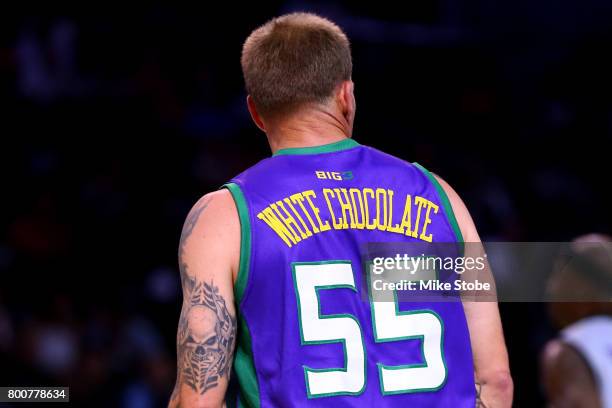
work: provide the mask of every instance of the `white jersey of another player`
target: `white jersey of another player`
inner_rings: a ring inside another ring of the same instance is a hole
[[[561,336],[563,341],[577,350],[587,362],[592,371],[597,383],[601,402],[604,408],[612,408],[612,317],[608,316],[593,316],[581,320],[563,329]]]

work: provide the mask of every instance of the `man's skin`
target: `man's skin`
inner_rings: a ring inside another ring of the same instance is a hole
[[[545,391],[549,398],[549,406],[556,408],[601,408],[601,403],[595,379],[589,366],[580,353],[571,346],[559,340],[553,340],[546,344],[542,357],[542,372]]]
[[[475,377],[479,398],[479,404],[488,408],[497,407],[508,407],[512,406],[513,384],[509,370],[509,364],[497,302],[471,301],[463,302],[464,310],[469,330],[475,370]],[[465,242],[470,243],[480,243],[481,241],[469,211],[461,199],[448,183],[436,175],[438,181],[446,193],[450,201]],[[479,251],[474,244],[466,248],[466,256],[470,256],[469,251]]]
[[[236,333],[236,313],[233,294],[233,285],[238,269],[240,241],[240,226],[236,208],[233,199],[228,191],[222,190],[205,195],[195,204],[187,217],[181,236],[179,251],[179,261],[183,291],[183,301],[177,335],[177,380],[169,406],[174,407],[217,407],[224,406],[224,400],[232,364]],[[201,351],[208,343],[217,341],[212,345],[215,351],[207,353]],[[224,345],[220,343],[220,338],[231,341]]]
[[[205,195],[199,200],[188,215],[181,239],[179,254],[184,297],[177,338],[177,380],[169,407],[223,407],[228,382],[236,334],[236,315],[233,292],[239,263],[240,241],[240,225],[237,210],[229,191],[222,190]],[[344,81],[336,89],[333,96],[325,103],[309,104],[282,116],[261,117],[251,98],[247,97],[247,104],[254,122],[267,136],[272,152],[286,148],[314,146],[332,143],[351,136],[356,108],[352,81]],[[464,307],[470,332],[477,386],[479,390],[479,403],[489,408],[511,406],[513,387],[498,309],[496,302],[465,302]],[[467,209],[455,191],[443,180],[438,178],[449,197],[466,243],[481,241]],[[203,347],[207,341],[218,345],[205,352]],[[202,287],[206,293],[194,296],[194,287]],[[216,303],[205,302],[212,291],[215,295]],[[206,364],[209,360],[223,364]]]

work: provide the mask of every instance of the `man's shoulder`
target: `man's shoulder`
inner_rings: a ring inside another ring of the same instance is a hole
[[[221,231],[229,227],[233,219],[237,219],[236,205],[231,193],[228,189],[223,188],[208,193],[199,198],[188,213],[185,223],[184,229],[191,230],[198,227],[198,225],[205,224],[207,229],[219,230]]]

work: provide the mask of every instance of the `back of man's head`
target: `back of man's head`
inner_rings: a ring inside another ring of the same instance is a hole
[[[292,13],[271,20],[252,32],[245,42],[242,51],[241,62],[246,88],[260,114],[264,116],[273,116],[291,111],[308,103],[323,103],[333,96],[334,91],[339,84],[351,79],[352,63],[349,41],[346,36],[338,26],[326,19],[310,13]]]

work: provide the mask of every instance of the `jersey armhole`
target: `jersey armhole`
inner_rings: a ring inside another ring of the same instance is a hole
[[[250,263],[251,245],[251,230],[248,206],[244,195],[239,186],[235,183],[230,182],[223,185],[222,188],[227,188],[231,194],[236,205],[239,217],[241,234],[240,243],[240,249],[239,268],[234,286],[234,292],[236,303],[240,304],[244,296],[248,281]]]
[[[249,327],[242,311],[241,305],[244,299],[249,277],[251,258],[251,229],[249,208],[245,197],[240,187],[237,183],[230,182],[223,185],[222,188],[226,188],[230,191],[238,211],[241,233],[239,268],[234,288],[234,293],[239,324],[238,335],[234,361],[234,370],[241,373],[237,377],[239,385],[239,390],[237,401],[237,406],[259,408],[261,404],[260,399],[259,384],[254,363],[252,339]]]
[[[460,243],[464,244],[464,240],[459,226],[451,204],[447,194],[434,175],[418,163],[414,161],[413,165],[417,167],[428,179],[432,183],[436,190],[440,199],[450,225],[455,235],[456,240]]]

